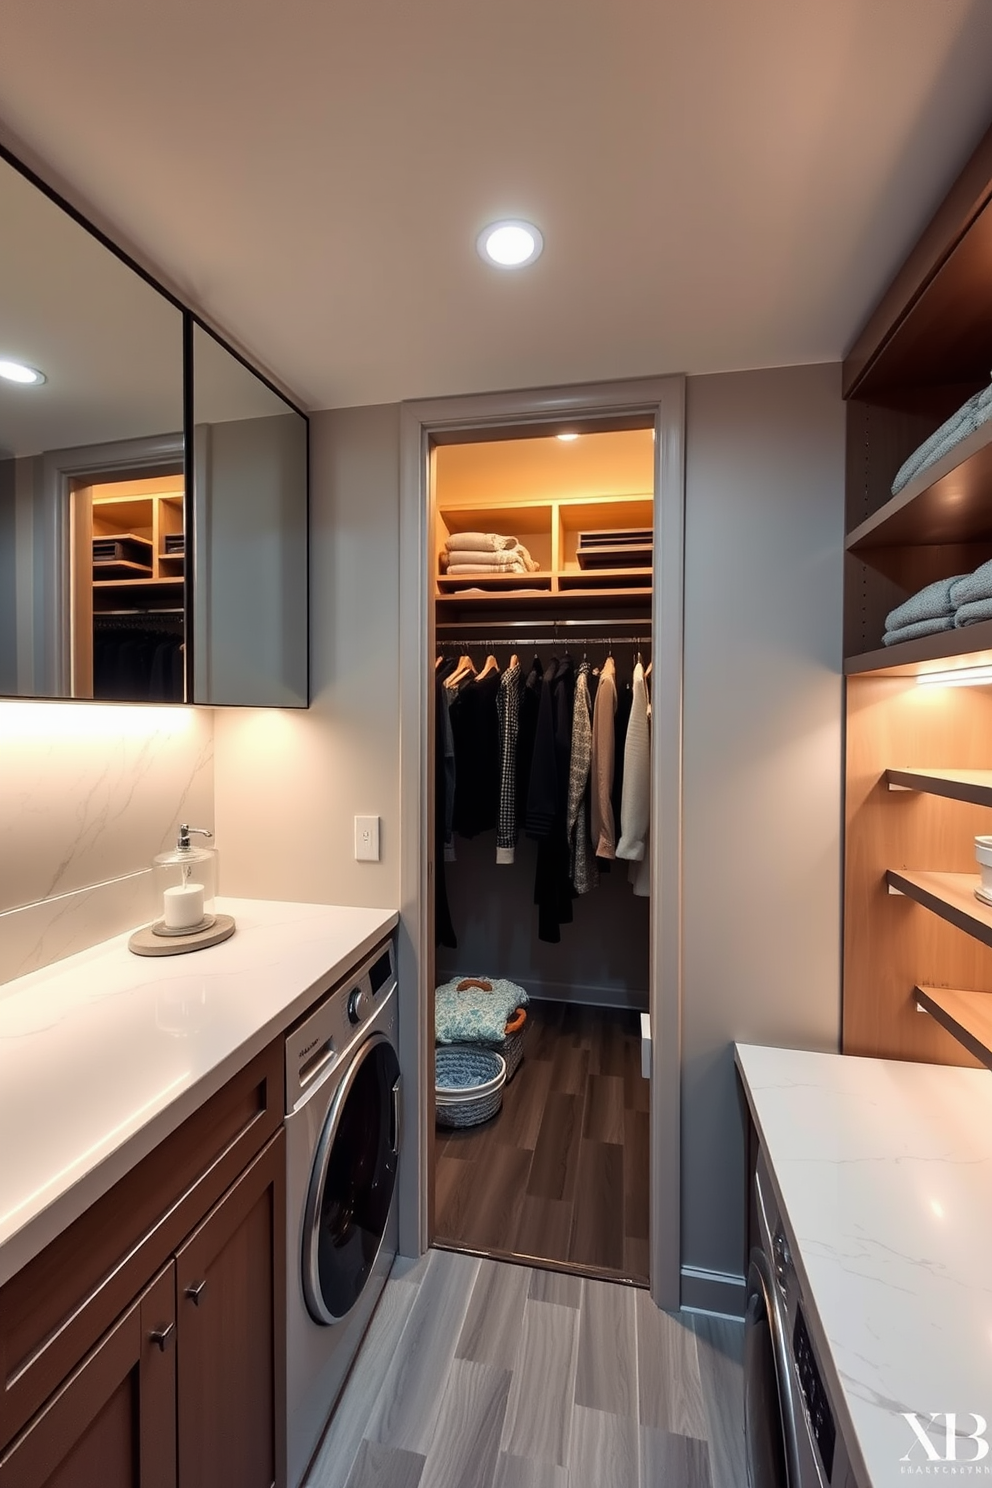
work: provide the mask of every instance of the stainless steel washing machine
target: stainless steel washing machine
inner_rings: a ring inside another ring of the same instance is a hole
[[[391,941],[379,947],[328,995],[318,1008],[286,1036],[287,1251],[287,1488],[298,1488],[336,1402],[397,1252],[396,1182],[399,1153],[400,1073],[397,1052],[397,999],[394,949]]]

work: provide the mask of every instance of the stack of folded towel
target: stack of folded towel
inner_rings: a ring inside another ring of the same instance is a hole
[[[497,534],[477,532],[454,533],[447,539],[444,552],[441,556],[441,569],[451,575],[476,574],[521,573],[538,571],[539,565],[516,537]]]
[[[887,615],[883,643],[887,646],[992,619],[992,560],[980,566],[973,574],[954,576],[931,583]]]
[[[992,418],[992,384],[974,395],[927,439],[901,466],[892,485],[892,495],[897,494],[913,479],[946,455],[959,443]]]

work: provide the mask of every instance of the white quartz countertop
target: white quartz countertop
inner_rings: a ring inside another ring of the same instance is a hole
[[[216,908],[236,917],[237,933],[222,944],[188,954],[156,958],[139,957],[127,950],[127,933],[0,987],[0,1284],[7,1280],[339,979],[397,924],[397,915],[383,910],[220,898]]]
[[[992,1072],[740,1045],[735,1052],[754,1119],[771,1167],[821,1364],[854,1463],[860,1453],[869,1483],[880,1488],[917,1476],[992,1476],[992,1450],[974,1461],[982,1446],[966,1437],[987,1422],[984,1440],[992,1444]],[[930,1431],[937,1462],[933,1462],[901,1413],[913,1412]],[[946,1463],[946,1412],[957,1412],[957,1461]]]

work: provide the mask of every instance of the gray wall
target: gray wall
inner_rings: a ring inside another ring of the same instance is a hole
[[[700,1270],[740,1274],[744,1245],[743,1129],[732,1061],[732,1040],[835,1050],[839,1038],[840,986],[843,425],[838,366],[816,366],[694,378],[688,381],[684,737],[683,1263]]]

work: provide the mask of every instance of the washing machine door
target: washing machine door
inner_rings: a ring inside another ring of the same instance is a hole
[[[744,1390],[746,1462],[749,1488],[799,1488],[802,1480],[799,1466],[794,1409],[790,1385],[784,1307],[770,1263],[764,1251],[755,1248],[751,1253],[747,1285],[744,1348]]]
[[[304,1219],[302,1267],[303,1290],[309,1312],[316,1322],[332,1325],[346,1317],[356,1303],[374,1267],[384,1236],[395,1184],[398,1157],[400,1072],[395,1050],[383,1033],[372,1034],[358,1049],[328,1111],[314,1159]]]

